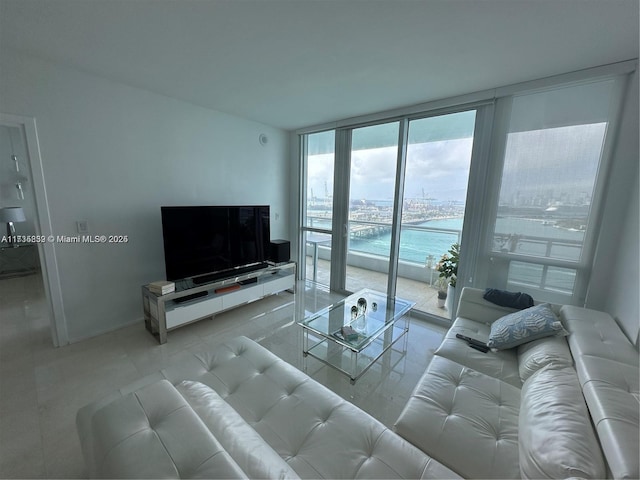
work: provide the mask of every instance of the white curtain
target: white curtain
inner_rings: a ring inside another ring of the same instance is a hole
[[[616,113],[619,101],[616,77],[603,80],[585,82],[515,95],[498,99],[489,162],[478,253],[472,285],[481,288],[489,287],[529,293],[537,300],[564,303],[580,304],[584,301],[595,240],[599,227],[597,220],[606,165],[605,144],[613,132],[609,128]]]

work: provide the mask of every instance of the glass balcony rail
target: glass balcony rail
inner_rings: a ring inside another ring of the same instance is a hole
[[[332,211],[329,209],[325,210],[313,210],[312,214],[309,213],[309,209],[307,213],[305,226],[309,228],[314,228],[331,229],[331,225]]]
[[[574,240],[562,239],[516,234],[496,234],[494,237],[493,252],[510,253],[541,258],[551,258],[573,262],[578,262],[583,246],[583,240]]]
[[[582,241],[522,235],[495,234],[493,250],[508,269],[507,284],[512,287],[526,287],[563,293],[570,293],[573,289],[577,271],[571,267],[578,262],[582,246]],[[400,262],[399,275],[404,278],[433,285],[438,278],[438,274],[435,268],[442,255],[447,252],[451,245],[461,240],[461,230],[429,227],[430,226],[405,224],[401,228]],[[349,236],[348,265],[384,273],[388,268],[391,234],[391,227],[389,223],[377,221],[351,220],[349,224]],[[330,260],[330,245],[319,245],[319,255],[321,259]],[[326,218],[313,216],[313,225],[324,228],[331,227],[326,222]],[[307,255],[311,257],[312,251],[308,248]]]
[[[547,265],[535,264],[517,261],[510,261],[508,267],[508,283],[509,289],[517,289],[523,287],[527,287],[566,295],[572,293],[576,278],[577,272],[575,269],[556,267]]]

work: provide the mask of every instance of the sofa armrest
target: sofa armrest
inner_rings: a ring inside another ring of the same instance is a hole
[[[607,313],[574,306],[564,306],[561,311],[562,319],[570,332],[568,340],[575,363],[578,377],[607,461],[614,478],[638,478],[640,474],[638,451],[640,447],[639,419],[640,387],[640,368],[638,351],[624,334],[615,320]]]
[[[91,438],[91,455],[85,458],[92,476],[103,478],[247,478],[247,476],[211,433],[185,400],[168,381],[163,380],[123,396],[96,410],[90,406],[78,413],[84,419],[78,422],[80,438]]]

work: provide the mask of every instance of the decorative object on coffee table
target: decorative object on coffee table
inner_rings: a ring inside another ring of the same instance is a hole
[[[358,314],[363,316],[366,312],[367,307],[367,303],[366,299],[361,297],[362,298],[359,298],[357,302]]]

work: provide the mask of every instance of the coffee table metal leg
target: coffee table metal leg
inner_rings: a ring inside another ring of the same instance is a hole
[[[305,328],[303,328],[302,336],[303,352],[303,371],[307,373],[307,369],[308,359],[307,361],[308,353],[308,330]]]
[[[350,382],[353,386],[358,378],[357,373],[357,363],[358,353],[352,350],[351,353],[351,357]]]

